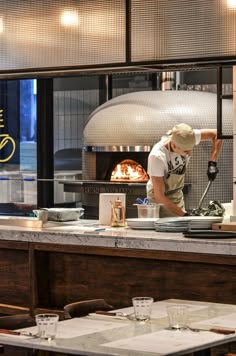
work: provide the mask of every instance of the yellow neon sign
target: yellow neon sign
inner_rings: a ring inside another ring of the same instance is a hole
[[[11,145],[12,147],[10,153],[8,156],[2,159],[0,157],[0,163],[3,163],[9,161],[15,153],[16,145],[15,141],[9,134],[3,133],[4,134],[0,134],[0,152],[7,144],[8,146]],[[0,129],[5,127],[4,126],[3,109],[0,109]]]

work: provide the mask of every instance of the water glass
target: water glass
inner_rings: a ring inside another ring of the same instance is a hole
[[[138,213],[138,218],[158,218],[159,216],[160,205],[156,204],[139,204],[137,205]]]
[[[134,311],[136,320],[141,321],[146,321],[150,319],[153,301],[153,298],[151,297],[135,297],[131,299],[134,307]]]
[[[173,305],[171,306],[167,306],[167,311],[169,322],[169,327],[172,329],[183,329],[187,328],[188,324],[189,314],[188,308],[187,306],[177,305]]]
[[[59,315],[55,314],[49,314],[51,313],[47,314],[39,314],[35,316],[36,323],[38,328],[38,336],[42,339],[51,340],[55,339],[56,335],[58,322],[59,318]]]

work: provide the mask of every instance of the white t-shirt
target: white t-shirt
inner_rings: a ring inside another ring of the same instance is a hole
[[[190,158],[189,156],[182,156],[174,152],[169,151],[165,146],[166,141],[170,138],[167,136],[163,136],[160,142],[154,145],[149,155],[148,160],[148,164],[147,171],[150,177],[152,176],[168,178],[171,172],[173,174],[181,175],[185,173],[186,166],[188,165]],[[195,139],[195,145],[199,145],[201,138],[201,130],[194,129]],[[151,185],[151,180],[149,180],[148,184]]]

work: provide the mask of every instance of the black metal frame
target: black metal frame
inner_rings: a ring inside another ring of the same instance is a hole
[[[196,58],[184,59],[184,61],[179,59],[156,61],[150,61],[136,62],[128,61],[120,63],[110,63],[93,65],[79,66],[71,66],[40,68],[26,68],[19,70],[0,70],[0,79],[28,79],[64,77],[68,77],[82,75],[90,75],[111,74],[120,73],[143,72],[150,72],[177,71],[198,70],[220,66],[224,67],[236,65],[236,56],[232,57],[216,57]]]
[[[53,79],[39,79],[37,82],[37,205],[39,208],[54,207],[54,171],[53,138]]]
[[[104,74],[99,76],[99,105],[101,105],[112,98],[112,77],[113,76]]]
[[[130,0],[126,0],[126,65],[130,65],[132,63],[131,58],[131,4]]]
[[[233,139],[233,135],[224,135],[223,132],[222,126],[223,122],[222,113],[222,100],[227,99],[233,99],[233,95],[223,95],[222,92],[222,66],[218,66],[217,69],[217,134],[218,138],[223,139]]]

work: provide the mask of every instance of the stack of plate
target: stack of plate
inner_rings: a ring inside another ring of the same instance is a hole
[[[177,217],[161,218],[157,221],[154,223],[155,229],[156,231],[163,232],[184,232],[195,229],[202,230],[206,230],[211,229],[212,224],[214,223],[218,223],[222,222],[223,218],[224,217],[204,216],[191,216],[187,217]]]
[[[223,221],[223,217],[213,216],[193,216],[192,218],[191,216],[190,228],[193,229],[210,229],[212,228],[212,224],[216,223],[220,223]]]
[[[148,230],[152,229],[155,230],[155,228],[154,224],[157,220],[158,222],[158,218],[128,218],[126,220],[128,227],[132,228],[133,229],[139,229]]]

